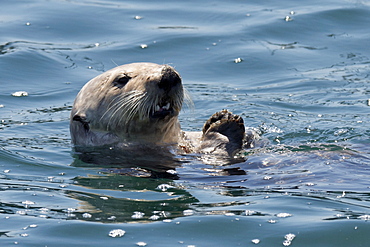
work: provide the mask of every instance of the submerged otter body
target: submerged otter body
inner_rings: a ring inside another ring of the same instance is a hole
[[[183,88],[180,75],[170,65],[160,65],[152,63],[134,63],[116,67],[90,80],[81,90],[76,97],[71,114],[70,125],[71,138],[74,145],[80,147],[102,146],[106,145],[141,144],[149,146],[162,145],[178,146],[182,150],[186,152],[213,153],[219,153],[232,156],[242,148],[245,137],[245,131],[242,118],[225,110],[216,113],[205,123],[202,134],[181,132],[178,116],[184,100],[188,98]]]

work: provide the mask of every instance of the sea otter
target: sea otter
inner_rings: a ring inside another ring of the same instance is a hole
[[[116,67],[101,74],[86,83],[77,96],[74,102],[70,120],[70,128],[72,143],[77,147],[93,147],[107,145],[116,147],[134,145],[156,147],[170,146],[176,147],[179,152],[207,154],[214,154],[232,157],[241,150],[246,140],[244,123],[241,117],[233,114],[227,110],[223,110],[212,115],[204,125],[202,132],[185,132],[181,130],[178,117],[184,101],[190,99],[183,87],[180,75],[174,68],[168,65],[160,65],[152,63],[133,63]]]

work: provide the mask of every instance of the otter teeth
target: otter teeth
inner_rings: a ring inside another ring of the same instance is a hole
[[[164,106],[162,106],[156,105],[155,107],[155,111],[160,112],[158,111],[169,110],[170,106],[170,103],[168,103]]]

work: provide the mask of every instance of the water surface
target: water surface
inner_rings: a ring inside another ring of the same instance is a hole
[[[50,1],[35,0],[31,1],[3,1],[0,11],[0,214],[0,242],[2,246],[107,246],[137,246],[145,243],[149,246],[337,246],[367,246],[370,227],[369,179],[370,175],[369,86],[370,56],[368,46],[370,38],[370,10],[368,1],[312,1],[308,3],[293,1],[160,1]],[[83,162],[73,153],[69,133],[69,115],[74,98],[82,86],[93,77],[117,65],[143,61],[170,64],[178,70],[196,106],[181,112],[180,119],[183,129],[190,131],[200,129],[211,114],[225,108],[241,115],[248,127],[259,132],[269,145],[245,151],[247,161],[231,165],[212,165],[203,163],[193,156],[179,157],[182,161],[173,176],[150,179],[144,171],[134,167],[98,166]],[[126,235],[114,238],[108,235],[114,229],[124,230]],[[20,91],[26,91],[28,96],[11,96]]]

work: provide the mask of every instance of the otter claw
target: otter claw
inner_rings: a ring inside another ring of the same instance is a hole
[[[216,132],[227,138],[227,148],[231,150],[227,150],[229,154],[233,153],[237,150],[242,148],[245,136],[245,128],[243,119],[238,115],[236,115],[231,112],[227,110],[223,110],[216,113],[211,116],[204,125],[203,129],[203,133],[202,140],[213,140]]]

